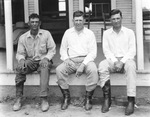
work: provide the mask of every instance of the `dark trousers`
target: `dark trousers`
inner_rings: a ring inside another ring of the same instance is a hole
[[[32,68],[28,67],[28,64],[26,68],[22,70],[17,67],[16,70],[16,76],[15,80],[16,84],[16,88],[18,87],[22,87],[19,85],[24,85],[24,83],[26,80],[26,74],[29,74],[35,71],[37,71],[40,75],[40,97],[44,97],[48,95],[48,87],[49,81],[50,71],[52,64],[52,63],[50,60],[48,66],[46,67],[41,67],[39,64],[40,61],[34,61],[34,63],[36,66],[36,68],[34,69],[30,69]],[[17,94],[17,92],[16,91],[16,95],[18,95],[19,95],[19,91],[18,94]],[[15,90],[17,91],[17,89]]]

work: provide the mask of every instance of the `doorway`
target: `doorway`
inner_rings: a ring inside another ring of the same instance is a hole
[[[68,0],[39,0],[39,12],[41,19],[42,22],[41,27],[42,28],[50,31],[53,37],[56,44],[57,44],[61,43],[62,37],[65,31],[65,30],[69,28],[69,20],[68,11],[69,13],[68,8]]]

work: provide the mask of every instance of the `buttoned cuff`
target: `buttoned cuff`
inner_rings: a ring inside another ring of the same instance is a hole
[[[22,59],[26,60],[25,59],[25,57],[24,56],[20,56],[19,58],[18,56],[18,62]]]

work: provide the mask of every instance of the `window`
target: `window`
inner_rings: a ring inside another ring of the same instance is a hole
[[[66,1],[64,0],[59,0],[59,11],[66,11]],[[64,13],[59,13],[59,16],[66,16],[66,14]]]
[[[69,20],[68,22],[69,18],[68,13],[69,13],[68,8],[68,1],[70,0],[39,0],[39,12],[41,20],[42,21],[41,28],[45,29],[50,31],[55,40],[54,39],[55,43],[61,43],[61,40],[64,33],[69,26]]]
[[[143,16],[143,20],[150,20],[150,1],[148,0],[142,0],[142,4]]]
[[[111,9],[111,0],[84,0],[84,10],[86,13],[86,17],[88,17],[89,13],[87,12],[86,12],[88,8],[89,8],[89,4],[91,3],[92,5],[92,9],[90,19],[92,21],[103,21],[103,16],[102,18],[104,12],[105,13],[109,13]]]

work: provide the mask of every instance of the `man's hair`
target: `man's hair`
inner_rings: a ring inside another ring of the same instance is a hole
[[[119,13],[122,18],[122,12],[118,9],[115,9],[111,10],[111,11],[109,15],[111,19],[111,16]]]
[[[29,17],[29,22],[30,20],[31,19],[38,18],[40,22],[40,16],[38,14],[34,13],[32,13]]]
[[[84,19],[84,14],[85,13],[79,10],[77,12],[76,10],[73,14],[73,18],[76,17],[78,17],[83,16]]]

